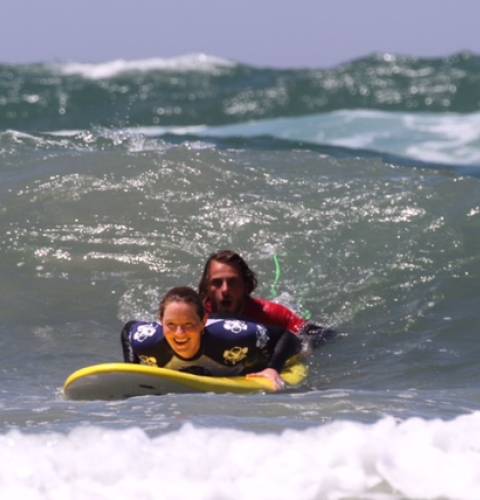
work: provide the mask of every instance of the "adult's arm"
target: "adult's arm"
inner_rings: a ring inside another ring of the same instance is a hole
[[[273,384],[275,390],[280,390],[284,388],[285,384],[280,375],[280,373],[288,359],[298,353],[301,349],[301,341],[297,336],[285,329],[274,346],[272,354],[266,368],[257,372],[251,373],[246,375],[247,378],[261,377],[270,380]]]
[[[301,351],[301,341],[298,336],[294,335],[289,330],[285,330],[278,339],[274,346],[272,354],[266,368],[272,368],[279,372],[283,369],[287,360]]]

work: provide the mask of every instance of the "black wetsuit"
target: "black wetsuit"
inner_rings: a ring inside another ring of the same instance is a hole
[[[208,321],[201,342],[200,350],[194,358],[184,359],[174,352],[165,339],[162,326],[155,322],[131,321],[124,326],[121,336],[123,352],[125,361],[163,367],[197,374],[217,376],[231,376],[244,374],[270,368],[281,371],[287,359],[301,351],[301,342],[294,334],[276,327],[268,327],[255,323],[240,320],[214,319]]]

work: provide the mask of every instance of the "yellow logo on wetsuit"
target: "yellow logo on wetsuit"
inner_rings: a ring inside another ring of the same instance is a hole
[[[140,355],[139,354],[140,363],[144,365],[151,366],[157,366],[157,362],[156,358],[152,356]]]
[[[243,347],[236,346],[238,347],[233,347],[232,349],[224,351],[223,356],[224,360],[229,364],[235,365],[246,357],[248,352],[248,347]]]

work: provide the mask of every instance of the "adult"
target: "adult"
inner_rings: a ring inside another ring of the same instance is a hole
[[[197,292],[188,287],[178,287],[170,290],[162,299],[159,310],[159,322],[130,321],[124,326],[121,336],[124,360],[128,362],[140,363],[205,375],[218,376],[246,375],[248,377],[262,377],[271,381],[277,391],[285,385],[279,374],[289,358],[300,352],[301,344],[299,339],[286,330],[275,327],[266,327],[260,324],[233,319],[221,319],[207,320],[203,304]]]
[[[237,317],[267,325],[280,327],[306,339],[311,339],[313,344],[318,344],[335,334],[333,330],[305,320],[283,305],[257,297],[251,295],[257,285],[257,279],[255,274],[240,255],[230,250],[222,250],[211,255],[206,262],[204,268],[198,288],[200,296],[204,303],[207,312],[213,317]]]

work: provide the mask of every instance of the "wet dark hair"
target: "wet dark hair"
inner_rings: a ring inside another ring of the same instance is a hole
[[[212,261],[215,261],[231,265],[238,269],[246,287],[247,295],[250,295],[257,286],[257,279],[256,275],[249,267],[243,258],[238,254],[230,250],[222,250],[210,255],[205,264],[201,279],[198,286],[198,290],[201,300],[205,302],[208,295],[208,284],[210,265]]]
[[[196,309],[196,311],[200,319],[203,319],[205,315],[205,310],[201,299],[198,293],[193,289],[189,287],[183,286],[185,287],[176,287],[171,289],[165,294],[160,303],[159,310],[159,318],[162,319],[165,311],[166,306],[171,302],[182,302],[188,304],[192,304]]]

